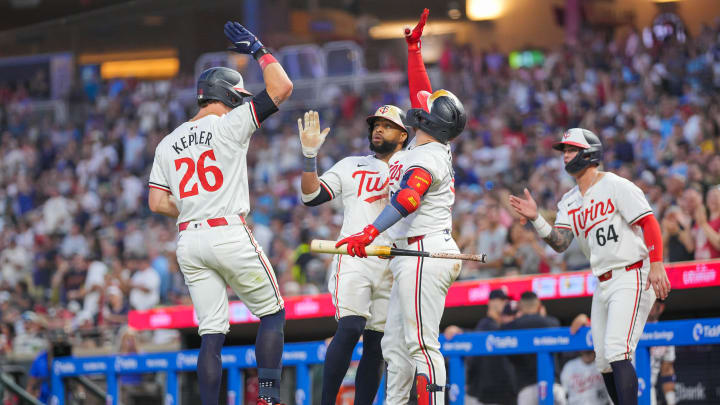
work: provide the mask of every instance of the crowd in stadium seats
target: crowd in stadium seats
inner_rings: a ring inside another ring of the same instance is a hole
[[[462,279],[580,270],[589,265],[576,245],[560,256],[538,239],[532,228],[513,217],[507,203],[508,195],[528,186],[550,220],[558,200],[573,184],[552,144],[566,128],[581,126],[597,132],[605,146],[604,168],[633,179],[645,191],[663,227],[667,261],[719,258],[720,254],[720,100],[720,27],[704,27],[700,35],[683,43],[673,38],[653,39],[638,31],[614,40],[597,33],[584,36],[578,46],[547,50],[543,64],[534,68],[512,69],[506,56],[496,51],[481,52],[448,44],[436,66],[436,83],[461,95],[470,118],[465,133],[454,143],[456,195],[454,232],[463,252],[487,252],[491,261],[483,265],[465,263]],[[125,324],[128,311],[161,305],[190,303],[174,253],[175,226],[171,220],[151,215],[146,205],[147,179],[155,148],[162,137],[190,116],[197,106],[177,98],[178,91],[192,85],[192,78],[185,76],[173,81],[146,82],[134,80],[88,81],[78,84],[66,102],[70,107],[67,119],[48,113],[38,118],[30,91],[15,83],[0,84],[0,331],[0,357],[12,351],[33,353],[43,346],[44,332],[61,329],[77,337],[98,326],[111,332]],[[299,200],[299,177],[303,163],[295,122],[301,111],[283,111],[265,122],[263,128],[253,137],[248,155],[252,212],[248,219],[274,267],[285,295],[324,293],[330,256],[310,254],[307,242],[313,238],[335,239],[343,220],[340,202],[313,208],[304,207]],[[321,172],[346,155],[369,153],[365,117],[383,103],[409,107],[407,88],[362,94],[337,92],[331,108],[320,109],[321,122],[332,128],[318,159]]]

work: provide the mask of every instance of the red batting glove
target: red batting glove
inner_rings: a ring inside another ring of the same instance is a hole
[[[347,251],[350,256],[367,257],[365,247],[371,243],[379,235],[379,231],[371,224],[365,227],[362,231],[345,238],[337,242],[335,246],[337,248],[347,243]]]
[[[408,28],[405,28],[404,32],[406,41],[408,45],[408,50],[414,51],[418,51],[420,48],[420,40],[427,18],[429,14],[429,9],[425,8],[422,13],[418,24],[414,27],[412,31]]]

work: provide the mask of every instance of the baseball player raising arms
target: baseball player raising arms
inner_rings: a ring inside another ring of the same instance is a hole
[[[378,389],[384,363],[381,348],[392,281],[388,260],[376,257],[361,259],[356,257],[335,255],[328,287],[331,292],[338,322],[336,333],[328,347],[324,365],[322,398],[321,405],[335,404],[342,381],[347,371],[353,351],[361,335],[363,336],[363,351],[356,375],[354,404],[359,405],[371,405]],[[301,179],[302,199],[306,206],[315,206],[331,200],[336,197],[342,198],[344,209],[344,222],[340,234],[341,238],[360,232],[363,226],[377,217],[387,204],[388,162],[392,155],[408,143],[408,134],[403,122],[404,112],[394,105],[383,105],[373,115],[367,118],[371,155],[346,157],[338,162],[319,178],[316,171],[316,155],[329,129],[320,132],[318,113],[311,111],[305,114],[305,126],[299,118],[298,124],[305,164]],[[379,236],[373,243],[387,245],[391,242],[386,236]]]
[[[670,291],[670,285],[662,261],[662,239],[659,225],[642,191],[631,182],[612,173],[599,171],[597,167],[602,161],[602,144],[594,133],[586,129],[574,128],[566,131],[560,141],[552,147],[563,152],[566,171],[575,178],[577,185],[563,196],[559,203],[555,226],[551,227],[538,212],[537,206],[529,191],[525,189],[525,198],[509,197],[510,203],[517,213],[532,221],[539,235],[557,252],[565,251],[575,236],[583,251],[590,261],[593,274],[598,277],[598,286],[594,293],[591,312],[593,341],[596,354],[596,365],[603,375],[605,385],[614,403],[622,405],[637,404],[638,380],[631,360],[655,298],[665,299]]]
[[[390,161],[389,176],[390,202],[373,222],[358,233],[337,242],[338,247],[346,244],[349,255],[366,257],[365,247],[374,241],[384,230],[398,248],[434,251],[459,252],[458,248],[451,235],[451,208],[454,202],[454,174],[452,168],[452,155],[448,143],[463,131],[467,118],[462,103],[450,91],[438,90],[431,94],[424,90],[412,95],[413,104],[423,107],[408,110],[405,125],[415,128],[415,141],[407,150],[396,153]],[[388,362],[388,384],[387,403],[407,403],[414,375],[416,379],[419,405],[443,404],[446,379],[445,366],[438,339],[440,322],[448,289],[460,272],[461,264],[458,260],[426,259],[419,257],[396,257],[391,260],[390,267],[394,277],[385,332],[382,342],[383,355]],[[428,90],[429,86],[419,50],[419,40],[427,13],[426,9],[420,22],[413,32],[407,31],[406,36],[409,45],[408,62],[411,92],[418,87],[417,76],[421,69]]]
[[[247,227],[244,218],[250,210],[246,158],[251,135],[265,119],[278,110],[277,106],[290,96],[293,86],[282,67],[256,37],[236,21],[225,24],[225,35],[234,43],[236,52],[253,55],[262,68],[266,89],[254,96],[244,89],[241,74],[231,69],[221,67],[206,69],[198,79],[197,98],[200,111],[188,122],[184,123],[163,139],[157,147],[149,181],[149,206],[152,211],[176,218],[179,230],[177,258],[189,289],[198,319],[201,345],[197,366],[202,405],[217,405],[222,375],[220,352],[229,327],[226,285],[231,287],[254,315],[260,318],[255,351],[258,368],[259,388],[258,405],[279,403],[279,386],[284,336],[285,311],[274,273],[267,258]],[[243,97],[252,97],[247,103]]]

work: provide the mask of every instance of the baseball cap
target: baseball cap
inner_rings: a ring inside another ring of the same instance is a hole
[[[495,289],[491,291],[490,290],[489,299],[505,299],[505,300],[509,299],[509,298],[503,289]]]
[[[366,120],[369,125],[371,130],[375,120],[382,118],[386,119],[390,121],[396,125],[401,129],[407,132],[407,128],[404,124],[403,121],[405,114],[401,109],[393,105],[383,105],[376,110],[375,114],[368,116]]]

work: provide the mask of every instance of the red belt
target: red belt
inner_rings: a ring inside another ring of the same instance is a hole
[[[602,282],[606,281],[612,278],[612,274],[613,270],[610,270],[606,272],[597,277],[601,283]],[[636,262],[625,267],[625,270],[628,271],[641,268],[643,265],[643,260],[639,260],[641,261]]]
[[[211,227],[228,226],[228,221],[223,216],[219,218],[215,218],[207,219],[205,222]],[[183,231],[187,229],[191,221],[187,221],[179,224],[178,226],[179,232]],[[243,224],[245,224],[244,216],[240,215],[239,216],[241,219]]]
[[[407,244],[410,245],[416,242],[420,241],[424,239],[425,235],[418,235],[420,236],[416,236],[407,238]]]

